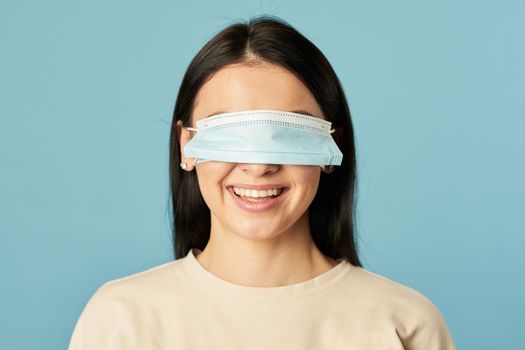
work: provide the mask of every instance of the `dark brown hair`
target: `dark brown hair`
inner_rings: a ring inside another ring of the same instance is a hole
[[[182,80],[174,108],[170,139],[170,159],[169,170],[173,226],[172,228],[175,259],[185,256],[191,248],[204,249],[209,239],[211,222],[210,211],[201,194],[195,171],[188,172],[180,168],[180,147],[177,120],[181,120],[184,126],[192,126],[191,117],[195,98],[200,88],[215,72],[228,65],[239,63],[251,65],[264,62],[281,66],[291,72],[309,88],[327,119],[338,132],[332,134],[343,154],[342,166],[335,166],[335,171],[330,174],[322,173],[318,190],[308,210],[312,238],[321,252],[334,259],[344,258],[354,265],[361,266],[357,251],[355,216],[357,182],[355,148],[352,122],[347,101],[339,80],[327,59],[317,47],[288,23],[277,17],[268,14],[250,18],[247,22],[236,22],[222,30],[207,42],[191,61]]]

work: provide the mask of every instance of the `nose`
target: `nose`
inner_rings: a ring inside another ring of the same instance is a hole
[[[237,166],[241,168],[243,172],[252,176],[255,177],[263,176],[268,174],[272,174],[278,171],[281,165],[277,164],[271,164],[251,163],[239,163]]]

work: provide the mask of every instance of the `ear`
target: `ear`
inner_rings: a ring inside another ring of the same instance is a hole
[[[187,142],[192,139],[191,131],[186,129],[182,127],[183,123],[182,120],[176,120],[176,134],[180,147],[180,156],[181,162],[185,162],[187,166],[186,171],[192,171],[195,164],[196,158],[186,158],[184,155],[184,147]]]
[[[331,134],[334,140],[340,149],[343,145],[343,127],[341,126],[337,127],[336,127],[334,132]]]
[[[335,171],[335,167],[333,166],[327,166],[321,171],[326,174],[330,174],[334,172]]]

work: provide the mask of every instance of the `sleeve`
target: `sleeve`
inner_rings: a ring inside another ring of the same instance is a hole
[[[419,297],[418,301],[410,311],[410,316],[404,327],[398,327],[397,332],[405,350],[456,350],[454,342],[443,316],[437,307],[427,298],[418,292]]]
[[[93,350],[98,349],[100,350],[112,348],[111,330],[116,321],[116,316],[112,309],[110,302],[106,295],[107,283],[97,289],[85,306],[77,321],[70,339],[68,350]]]

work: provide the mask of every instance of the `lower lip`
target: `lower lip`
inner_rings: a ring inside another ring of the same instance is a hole
[[[277,206],[282,202],[289,191],[289,188],[283,188],[279,196],[275,197],[266,197],[266,199],[257,201],[258,202],[242,199],[246,197],[240,197],[235,194],[232,187],[228,187],[227,190],[232,196],[234,200],[238,207],[249,212],[258,213],[273,209]]]

